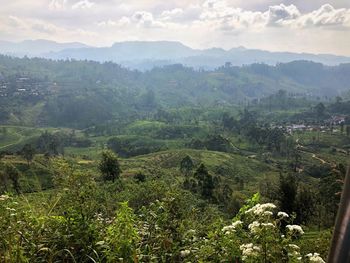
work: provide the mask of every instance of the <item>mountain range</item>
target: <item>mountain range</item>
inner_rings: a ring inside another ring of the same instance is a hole
[[[350,62],[350,57],[340,56],[328,54],[316,54],[284,52],[273,52],[256,49],[247,49],[243,47],[238,47],[227,50],[221,48],[199,49],[193,49],[179,42],[167,41],[134,41],[118,42],[109,47],[93,47],[78,42],[68,43],[58,43],[53,41],[43,40],[27,40],[17,43],[5,41],[0,41],[0,53],[8,55],[23,57],[22,56],[47,58],[57,60],[67,59],[84,60],[89,60],[101,62],[111,61],[131,69],[148,70],[154,67],[175,64],[181,64],[198,69],[206,69],[211,70],[221,66],[228,62],[235,66],[240,66],[255,63],[263,63],[271,65],[299,60],[304,60],[316,62],[328,65],[337,65]]]

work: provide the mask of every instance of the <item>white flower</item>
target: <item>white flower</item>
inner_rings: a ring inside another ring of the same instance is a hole
[[[283,218],[287,218],[290,216],[286,213],[281,211],[277,213],[277,216]]]
[[[0,201],[4,201],[10,198],[8,195],[1,195],[0,197]]]
[[[247,243],[249,244],[244,244],[240,246],[240,250],[242,251],[242,260],[244,261],[248,259],[250,257],[256,257],[260,254],[259,253],[261,250],[259,246],[256,246],[251,243]]]
[[[182,250],[181,252],[180,250],[180,255],[181,257],[185,257],[189,255],[191,253],[190,250]]]
[[[239,220],[234,222],[233,221],[232,226],[237,227],[241,225],[242,225],[243,222]]]
[[[309,258],[310,262],[317,263],[325,263],[325,262],[320,256],[320,254],[316,253],[308,253],[310,254],[305,255]]]
[[[294,244],[288,244],[288,246],[290,249],[289,253],[288,251],[288,256],[292,258],[300,260],[297,258],[301,258],[299,257],[301,256],[299,251],[300,250],[299,246],[298,246]]]
[[[300,234],[304,234],[304,232],[300,226],[298,225],[288,225],[285,227],[289,230],[288,231],[293,233],[295,232]]]
[[[259,229],[260,227],[260,223],[257,221],[252,222],[251,224],[249,224],[248,228],[252,233],[256,233]]]
[[[294,244],[289,244],[288,246],[293,249],[298,250],[300,249],[299,246],[298,246]]]
[[[264,212],[275,209],[277,207],[272,203],[267,203],[263,204],[258,204],[253,207],[245,212],[247,214],[252,213],[256,215],[262,215]]]
[[[230,225],[223,227],[222,231],[226,233],[224,234],[228,234],[236,231],[236,228],[240,226],[241,224],[242,226],[242,221],[238,220],[239,221],[234,222]]]
[[[271,216],[274,214],[270,211],[266,211],[262,213],[264,214],[262,215],[267,216]]]
[[[294,258],[299,258],[300,257],[300,253],[298,251],[295,251],[288,253],[288,256]]]

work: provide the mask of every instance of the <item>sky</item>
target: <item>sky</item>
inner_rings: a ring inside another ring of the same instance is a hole
[[[350,0],[224,0],[131,0],[125,1],[109,0],[0,0],[0,40],[14,41],[18,42],[27,39],[45,39],[61,42],[80,42],[95,46],[110,46],[115,42],[139,40],[148,41],[162,40],[179,41],[188,46],[201,49],[215,47],[221,47],[227,49],[240,46],[251,48],[279,51],[318,53],[326,53],[350,56]]]

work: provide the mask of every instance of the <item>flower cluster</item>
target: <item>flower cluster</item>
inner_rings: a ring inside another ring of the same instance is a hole
[[[310,253],[305,256],[308,257],[310,262],[317,263],[325,263],[325,262],[320,256],[320,254],[316,253]]]
[[[257,221],[256,221],[252,222],[252,223],[248,225],[248,228],[253,234],[258,232],[260,229],[265,228],[265,229],[268,228],[274,228],[275,226],[274,224],[269,222],[267,223],[260,223]]]
[[[237,228],[242,225],[242,221],[239,220],[232,223],[233,224],[223,227],[222,231],[226,234],[229,234],[236,231]]]
[[[190,250],[182,250],[181,252],[180,250],[180,255],[181,257],[185,257],[189,255],[191,252]]]
[[[288,257],[291,259],[295,259],[299,261],[303,258],[302,257],[300,253],[300,249],[299,246],[298,246],[294,244],[288,244],[287,248],[288,252]]]
[[[248,214],[261,215],[272,215],[272,212],[269,210],[272,210],[276,208],[276,206],[272,203],[266,203],[264,204],[258,204],[251,208],[244,213]],[[271,213],[266,213],[266,212],[270,212]]]
[[[10,198],[8,195],[0,195],[0,201],[5,201]]]
[[[289,218],[289,215],[287,213],[283,212],[281,212],[281,211],[277,213],[277,216],[280,218]]]
[[[252,222],[250,225],[249,223],[248,229],[253,233],[257,233],[260,228],[260,223],[257,221]]]
[[[254,258],[259,256],[259,251],[260,253],[261,249],[260,247],[255,245],[252,243],[247,243],[249,244],[244,244],[240,246],[240,250],[242,251],[242,260],[245,261],[250,258]]]
[[[302,228],[300,227],[302,226],[296,225],[287,225],[286,227],[290,233],[295,234],[302,234],[300,235],[304,234],[304,232]]]

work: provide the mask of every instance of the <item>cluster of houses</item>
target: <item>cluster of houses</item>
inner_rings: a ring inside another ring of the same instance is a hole
[[[12,96],[23,97],[34,96],[34,97],[51,94],[57,83],[52,83],[47,81],[37,80],[25,76],[21,76],[8,78],[3,77],[0,72],[0,97],[14,97]]]
[[[335,116],[330,116],[332,117],[321,124],[290,124],[283,126],[278,126],[278,128],[283,129],[285,129],[287,133],[292,134],[295,132],[302,131],[318,131],[325,132],[327,131],[338,132],[337,126],[339,126],[344,125],[346,120],[347,116],[343,115],[333,115]]]

